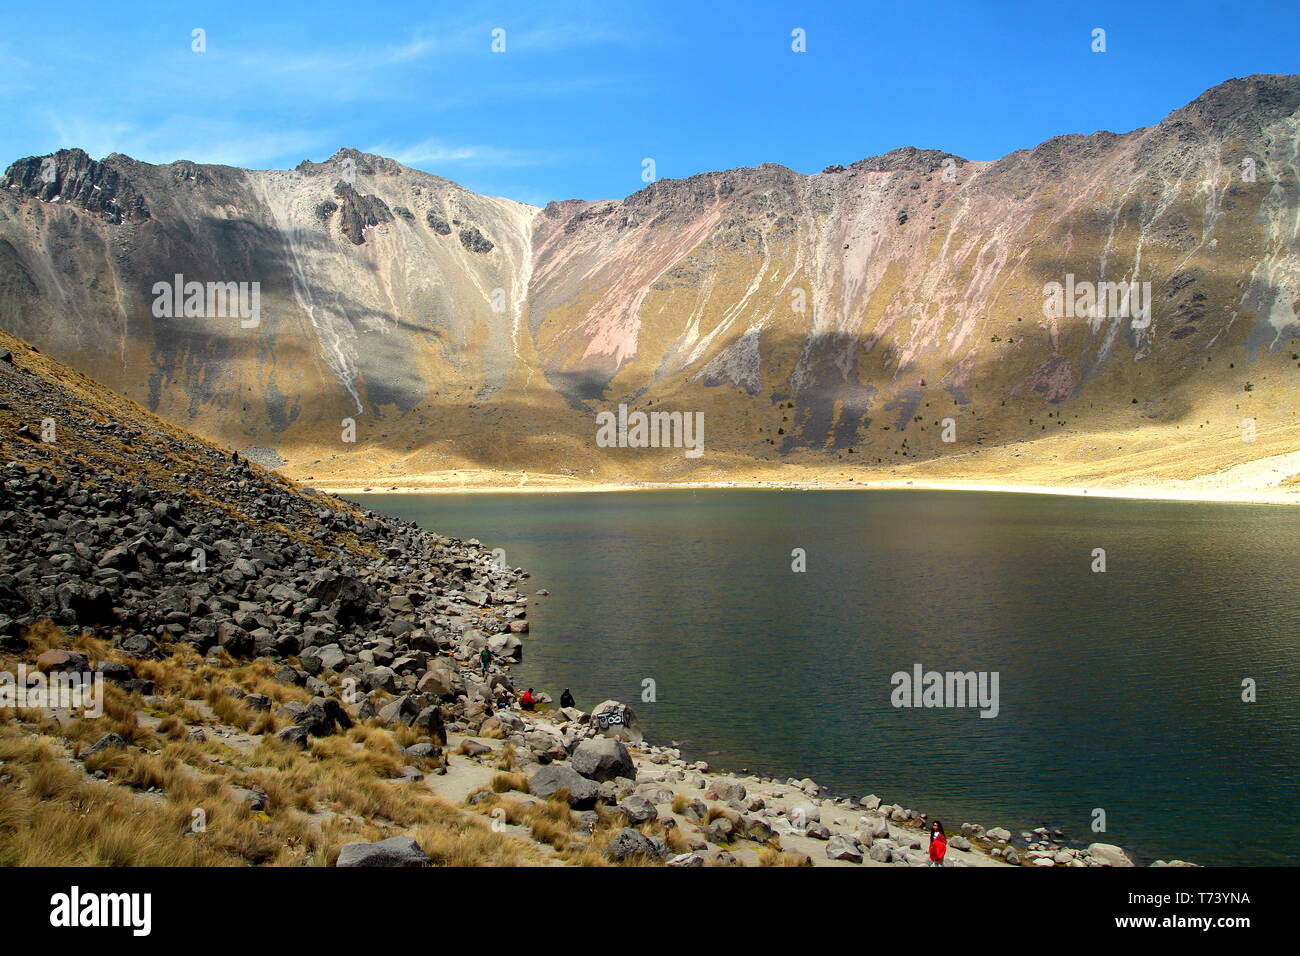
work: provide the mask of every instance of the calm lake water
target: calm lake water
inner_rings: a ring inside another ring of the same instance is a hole
[[[651,741],[680,741],[687,756],[721,767],[804,778],[855,797],[870,792],[941,818],[950,831],[964,820],[1008,827],[1060,826],[1071,839],[1116,842],[1144,856],[1216,864],[1296,864],[1300,848],[1300,662],[1300,510],[1276,507],[928,491],[679,491],[596,494],[357,495],[365,506],[506,551],[508,563],[531,570],[528,592],[547,587],[552,596],[532,599],[521,681],[557,696],[568,686],[582,708],[612,697],[631,703]],[[1000,711],[983,720],[975,709],[893,707],[891,675],[920,663],[926,670],[998,672]],[[1106,835],[1089,833],[1094,807],[1106,811]],[[1244,678],[1257,682],[1258,702],[1241,702]],[[791,571],[795,548],[806,550],[807,571]],[[1105,549],[1106,573],[1092,572],[1096,548]],[[655,681],[656,702],[641,702],[646,678]]]

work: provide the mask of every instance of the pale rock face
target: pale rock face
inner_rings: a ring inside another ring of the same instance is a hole
[[[1134,863],[1122,849],[1115,845],[1100,843],[1093,843],[1088,846],[1086,855],[1103,866],[1118,867],[1133,867]]]
[[[1149,129],[1059,137],[990,163],[908,148],[811,176],[772,165],[659,181],[622,200],[552,202],[544,208],[474,194],[454,183],[354,149],[286,171],[253,171],[183,162],[156,167],[116,154],[97,162],[76,149],[14,162],[0,187],[0,316],[5,328],[172,420],[234,447],[256,447],[296,475],[388,468],[429,471],[468,466],[603,475],[630,470],[667,478],[682,474],[682,453],[667,450],[635,460],[596,445],[594,415],[619,405],[704,412],[707,448],[725,460],[815,462],[854,448],[863,464],[942,454],[938,420],[949,414],[984,443],[1040,438],[1048,411],[1071,408],[1081,430],[1128,409],[1137,386],[1168,399],[1169,416],[1253,367],[1292,373],[1300,294],[1300,76],[1256,76],[1219,85]],[[259,319],[159,314],[156,286],[179,276],[202,283],[258,282]],[[1045,285],[1070,282],[1150,283],[1150,317],[1044,314]],[[341,438],[344,418],[356,421],[357,442]]]

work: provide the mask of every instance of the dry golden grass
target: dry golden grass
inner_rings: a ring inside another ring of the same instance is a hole
[[[509,791],[518,791],[528,793],[528,779],[526,775],[521,773],[497,773],[490,782],[492,791],[499,794]]]
[[[807,854],[791,851],[782,851],[772,848],[763,848],[758,853],[758,862],[760,866],[769,867],[804,867],[813,866],[813,861]]]
[[[232,685],[281,700],[305,698],[305,692],[270,681],[267,662],[208,664],[181,647],[175,656],[158,661],[130,661],[138,674],[154,681],[158,696],[146,710],[157,718],[156,729],[149,729],[143,699],[106,683],[103,716],[59,721],[43,710],[9,708],[0,714],[0,760],[11,780],[0,792],[0,865],[328,865],[345,842],[378,840],[398,832],[411,832],[435,861],[447,865],[531,865],[540,862],[533,844],[495,832],[479,817],[449,806],[420,785],[391,782],[405,763],[434,764],[408,757],[401,748],[429,738],[417,729],[362,723],[345,734],[313,740],[306,752],[267,736],[278,722],[224,692]],[[78,647],[96,659],[112,659],[114,652],[101,641],[66,637],[46,625],[24,658],[51,647]],[[241,751],[214,737],[202,743],[189,739],[189,729],[206,725],[225,726],[265,735]],[[76,755],[110,731],[121,734],[129,746],[79,760]],[[232,787],[260,788],[268,797],[265,812],[253,813]],[[562,834],[538,829],[552,841]]]
[[[741,824],[741,818],[740,814],[729,808],[718,805],[713,805],[708,808],[707,823],[711,823],[720,818],[724,818],[731,822],[734,828],[739,832]]]
[[[495,754],[494,766],[499,770],[505,772],[514,771],[518,764],[517,754],[512,745],[506,744]]]
[[[240,700],[227,694],[222,688],[211,687],[206,694],[207,702],[220,722],[250,732],[266,715],[255,710]]]
[[[691,841],[679,826],[670,828],[664,828],[663,838],[665,842],[674,853],[679,854],[691,851]]]

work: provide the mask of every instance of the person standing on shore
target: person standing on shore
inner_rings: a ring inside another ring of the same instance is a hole
[[[931,866],[943,867],[947,845],[946,836],[940,820],[933,823],[930,834],[929,855]]]
[[[480,655],[481,667],[484,674],[486,674],[489,668],[491,660],[491,651],[485,646],[481,650]]]

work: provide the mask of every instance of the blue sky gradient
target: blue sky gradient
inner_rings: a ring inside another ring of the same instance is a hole
[[[1229,77],[1300,70],[1300,4],[1292,2],[1013,3],[752,2],[540,3],[352,2],[95,3],[70,0],[39,16],[9,5],[0,37],[0,163],[77,145],[99,158],[116,150],[153,163],[181,159],[279,169],[326,158],[342,145],[379,152],[484,193],[540,204],[553,199],[621,197],[642,187],[642,159],[654,158],[661,179],[772,161],[808,173],[908,145],[946,150],[973,159],[993,159],[1059,134],[1145,127]],[[1091,31],[1106,29],[1107,52],[1093,54]],[[791,30],[806,30],[807,52],[792,52]],[[206,30],[206,53],[192,51],[193,29]],[[492,30],[505,29],[506,52],[492,52]]]

